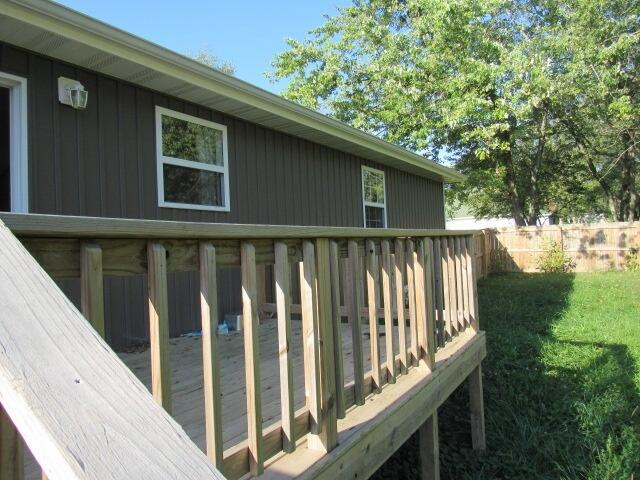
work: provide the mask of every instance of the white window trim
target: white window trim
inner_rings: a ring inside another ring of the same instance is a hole
[[[213,122],[158,106],[155,107],[156,135],[157,178],[158,192],[158,207],[197,210],[230,212],[229,176],[228,147],[227,134],[227,126]],[[212,165],[204,163],[181,159],[163,155],[162,148],[162,127],[161,116],[164,115],[222,131],[223,135],[223,166]],[[164,194],[164,186],[163,165],[165,164],[180,166],[200,170],[222,173],[223,177],[225,195],[224,198],[224,206],[219,206],[192,204],[165,201]]]
[[[363,165],[361,167],[361,182],[362,192],[363,214],[363,226],[367,229],[366,214],[366,206],[382,208],[384,213],[383,216],[383,220],[384,224],[383,228],[388,228],[387,215],[386,202],[387,204],[386,187],[386,179],[384,171]],[[384,203],[373,202],[365,201],[365,184],[364,177],[365,179],[364,171],[374,172],[372,173],[382,174],[384,195]]]
[[[10,113],[9,123],[10,127],[10,192],[11,212],[28,213],[29,209],[28,202],[28,134],[27,111],[27,79],[6,73],[0,71],[0,87],[8,88],[10,93],[9,105]]]

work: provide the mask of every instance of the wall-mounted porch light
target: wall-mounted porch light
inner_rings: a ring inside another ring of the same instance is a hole
[[[60,103],[70,106],[75,109],[82,109],[86,108],[88,97],[88,93],[84,88],[82,84],[76,80],[63,77],[58,77],[58,91]]]

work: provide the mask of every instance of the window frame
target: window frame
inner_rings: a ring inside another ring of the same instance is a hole
[[[156,135],[156,162],[158,194],[158,206],[164,208],[172,208],[194,210],[230,212],[229,172],[228,149],[227,127],[221,124],[159,106],[155,106]],[[163,155],[162,144],[162,119],[163,115],[218,130],[222,132],[223,162],[222,166],[215,165]],[[165,201],[163,168],[165,164],[198,170],[223,174],[224,206],[193,204]]]
[[[387,213],[386,202],[387,204],[386,185],[386,179],[385,172],[381,170],[364,165],[361,165],[361,180],[363,211],[363,224],[364,228],[376,228],[374,227],[367,227],[366,206],[375,207],[383,209],[383,229],[388,228]],[[384,199],[384,203],[371,202],[365,200],[365,171],[366,171],[382,175]]]

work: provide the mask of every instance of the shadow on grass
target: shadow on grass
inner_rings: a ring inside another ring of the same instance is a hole
[[[483,364],[486,428],[488,451],[479,454],[471,449],[468,399],[466,381],[439,409],[441,479],[488,479],[503,478],[552,479],[559,478],[628,479],[640,475],[640,398],[634,379],[637,374],[634,360],[625,345],[560,340],[554,336],[554,326],[569,307],[569,297],[573,289],[574,276],[570,274],[552,275],[511,274],[491,278],[480,283],[479,291],[481,328],[487,332],[487,357]],[[419,479],[419,460],[415,436],[406,443],[373,477],[377,479]]]

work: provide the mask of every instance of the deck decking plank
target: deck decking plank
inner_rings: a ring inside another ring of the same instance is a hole
[[[173,416],[193,441],[204,453],[206,446],[202,360],[202,345],[200,337],[184,337],[169,339],[169,353],[171,371]],[[225,452],[247,439],[246,396],[244,369],[244,344],[242,334],[235,331],[227,336],[218,336],[219,370],[222,399],[223,444]],[[260,322],[260,350],[263,432],[280,421],[280,395],[277,320],[273,318]],[[292,322],[292,360],[294,383],[294,406],[297,411],[305,406],[303,373],[302,332],[301,320],[294,318]],[[151,387],[150,350],[127,353],[119,353],[119,356],[147,388]],[[352,363],[353,351],[350,323],[341,323],[345,369],[345,386],[354,382]],[[25,478],[29,480],[40,479],[40,470],[29,453],[25,452],[26,459]],[[370,372],[371,364],[368,346],[363,338],[363,367],[364,373]],[[386,348],[383,331],[379,331],[380,339],[379,345],[381,358],[386,358]],[[369,336],[369,326],[363,322],[361,326],[363,337]],[[386,369],[386,365],[381,363],[381,370]],[[347,397],[344,402],[350,403]]]

